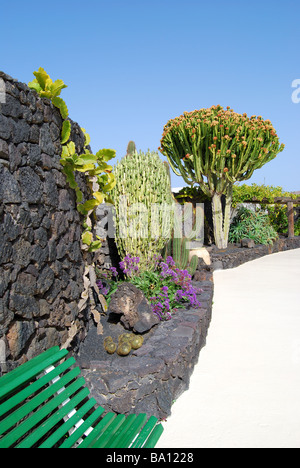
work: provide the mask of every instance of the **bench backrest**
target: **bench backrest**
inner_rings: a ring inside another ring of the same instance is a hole
[[[8,374],[0,378],[0,448],[21,448],[38,447],[45,448],[58,447],[63,448],[116,447],[154,447],[163,430],[157,419],[151,416],[148,422],[146,414],[118,415],[111,412],[105,413],[104,408],[98,406],[95,399],[89,397],[89,389],[85,387],[84,378],[80,376],[80,369],[75,366],[76,362],[73,357],[66,359],[67,351],[54,347],[24,364]]]

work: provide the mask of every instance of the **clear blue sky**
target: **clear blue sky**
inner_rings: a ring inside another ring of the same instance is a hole
[[[101,148],[114,148],[119,159],[125,154],[128,141],[133,139],[140,150],[155,150],[159,147],[164,124],[170,119],[189,111],[218,104],[232,107],[236,112],[259,115],[271,120],[286,148],[276,159],[254,173],[250,182],[279,186],[291,191],[300,189],[299,137],[300,131],[300,104],[293,104],[291,97],[293,80],[300,79],[299,53],[300,35],[300,0],[253,0],[249,2],[241,0],[216,0],[212,1],[192,0],[72,0],[57,1],[16,0],[1,2],[0,13],[0,70],[27,84],[33,77],[32,72],[43,66],[53,79],[62,79],[69,86],[61,93],[69,108],[70,116],[90,133],[93,152]],[[172,176],[173,187],[185,185],[181,178]]]

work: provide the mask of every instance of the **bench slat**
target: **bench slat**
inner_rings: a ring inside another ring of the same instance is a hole
[[[104,410],[101,406],[95,409],[95,410],[76,431],[63,442],[64,443],[60,445],[60,448],[70,448],[82,437],[86,430],[90,428],[97,420],[103,414]]]
[[[96,444],[97,448],[101,448],[105,447],[106,444],[109,443],[110,439],[113,438],[116,432],[123,424],[126,418],[125,415],[123,415],[119,414],[113,421],[105,431],[99,438],[97,438],[96,442],[92,441],[94,442],[87,448],[93,448],[95,443]]]
[[[61,350],[61,352],[58,347],[56,348],[52,348],[43,354],[36,357],[2,377],[1,377],[0,400],[7,395],[13,391],[21,386],[32,378],[39,374],[45,369],[65,357],[68,352],[65,350]]]
[[[6,401],[0,406],[0,417],[4,415],[7,411],[12,410],[16,406],[42,388],[42,387],[50,382],[56,377],[67,370],[71,366],[76,363],[75,358],[70,358],[50,372],[23,389]]]
[[[83,424],[82,418],[93,408],[97,401],[93,398],[91,398],[82,406],[76,410],[75,414],[71,417],[61,426],[44,441],[38,448],[51,448],[63,437],[81,420]]]
[[[83,441],[78,447],[79,448],[88,448],[92,442],[104,432],[114,419],[115,419],[116,415],[115,413],[109,412],[103,418],[99,423],[93,430]]]
[[[142,448],[145,443],[155,428],[158,422],[157,418],[153,416],[151,416],[146,424],[132,445],[131,448]]]
[[[64,417],[82,401],[86,398],[90,391],[86,388],[83,388],[80,392],[71,398],[70,401],[61,408],[36,429],[33,433],[21,442],[17,447],[22,448],[30,447],[36,443],[40,439],[50,430],[55,427],[55,425],[59,423]]]
[[[57,396],[53,398],[41,407],[28,418],[19,425],[0,440],[0,448],[5,448],[10,446],[15,443],[18,439],[24,435],[53,411],[61,404],[81,387],[83,386],[85,382],[83,378],[80,378],[70,385],[63,391]],[[49,389],[53,395],[53,387],[57,386],[58,391],[62,386],[62,382],[65,376],[56,384],[52,385]],[[46,400],[39,394],[36,398],[38,400],[42,400],[41,403]],[[78,370],[75,368],[74,370],[68,373],[68,377],[71,372]],[[45,392],[49,391],[47,389]]]
[[[136,419],[137,415],[135,414],[130,414],[126,419],[124,423],[118,430],[115,434],[115,435],[106,445],[106,447],[113,448],[119,447],[118,446],[118,444],[123,437],[124,437],[124,433],[129,429]]]
[[[143,426],[147,420],[147,415],[143,413],[139,414],[138,414],[134,422],[133,423],[123,435],[123,437],[119,440],[117,449],[118,448],[128,448],[131,444]]]
[[[158,441],[163,431],[163,428],[161,424],[158,424],[152,432],[151,434],[142,448],[154,448]]]
[[[71,381],[79,375],[80,371],[77,367],[66,374],[54,384],[48,387],[26,403],[19,408],[13,413],[6,417],[0,424],[0,435],[7,431],[16,424],[16,423],[24,418],[41,405],[51,397],[65,385]],[[0,447],[3,442],[4,438],[0,442]],[[26,430],[24,425],[25,433]],[[44,409],[46,405],[42,408]],[[19,428],[20,431],[20,425]]]
[[[153,416],[147,421],[147,414],[132,414],[128,416],[111,412],[105,414],[104,408],[98,406],[95,399],[89,397],[89,390],[85,385],[85,380],[80,375],[80,369],[73,365],[77,363],[74,358],[64,359],[68,353],[66,349],[61,350],[56,346],[27,362],[8,374],[0,378],[0,448],[26,448],[38,445],[42,448],[50,448],[58,445],[62,448],[70,448],[74,446],[80,448],[123,448],[154,447],[164,429]]]

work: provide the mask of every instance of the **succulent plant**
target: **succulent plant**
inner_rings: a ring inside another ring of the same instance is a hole
[[[269,120],[263,120],[261,116],[248,118],[246,114],[241,115],[236,113],[228,107],[226,111],[220,105],[185,113],[179,117],[169,120],[165,126],[161,141],[160,151],[167,157],[171,167],[175,174],[182,176],[186,183],[190,185],[199,184],[201,188],[212,200],[215,242],[218,248],[227,248],[233,184],[239,181],[250,179],[254,171],[273,159],[284,149],[284,145],[279,143],[279,139],[275,130]],[[221,199],[222,195],[226,195],[226,206],[223,214]]]
[[[136,151],[136,146],[134,141],[129,141],[127,148],[127,154],[126,156],[134,154]]]
[[[121,356],[125,356],[129,354],[132,348],[130,342],[128,341],[124,341],[120,343],[117,349],[117,354]]]
[[[115,223],[116,233],[115,240],[119,254],[122,259],[128,255],[140,258],[139,267],[140,271],[155,269],[155,256],[160,254],[166,243],[170,239],[172,226],[171,208],[173,204],[169,177],[163,163],[156,152],[138,153],[136,151],[126,155],[115,167],[114,171],[116,184],[111,193],[115,208]]]
[[[104,344],[104,347],[106,351],[110,354],[114,354],[115,350],[116,352],[117,346],[112,339],[111,340],[107,340]]]
[[[130,341],[130,342],[132,349],[136,350],[140,348],[143,344],[143,337],[140,335],[133,335]]]

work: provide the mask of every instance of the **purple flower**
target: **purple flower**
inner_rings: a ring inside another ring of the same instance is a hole
[[[117,278],[118,274],[117,269],[114,267],[110,267],[110,270],[115,278],[116,276]]]

